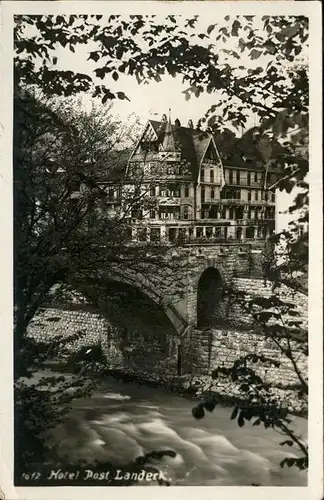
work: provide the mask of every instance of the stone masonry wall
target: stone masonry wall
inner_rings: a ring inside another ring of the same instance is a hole
[[[124,370],[128,367],[134,367],[140,370],[153,371],[169,360],[174,367],[174,360],[171,353],[175,352],[174,343],[168,336],[154,335],[154,325],[152,329],[152,334],[148,336],[147,333],[125,331],[111,325],[107,318],[100,313],[93,310],[86,305],[79,305],[71,304],[67,307],[47,307],[41,309],[30,324],[28,330],[28,335],[38,341],[48,342],[61,336],[66,337],[83,332],[84,334],[66,345],[67,352],[77,352],[81,347],[90,345],[101,344],[109,365],[112,368]]]
[[[47,341],[58,335],[68,336],[82,331],[86,334],[70,345],[70,350],[75,351],[85,345],[101,343],[112,365],[116,368],[126,369],[129,365],[138,370],[152,370],[167,366],[169,370],[176,372],[176,363],[177,343],[170,339],[157,342],[152,334],[152,339],[134,338],[134,336],[125,343],[122,333],[111,327],[107,319],[100,314],[93,311],[78,309],[60,309],[51,307],[41,310],[29,326],[29,334],[38,340]],[[243,356],[249,353],[261,353],[282,362],[279,368],[271,367],[266,369],[262,366],[256,366],[256,371],[272,384],[288,386],[298,382],[297,377],[289,360],[280,352],[278,347],[270,339],[266,339],[262,334],[248,329],[240,330],[229,327],[222,327],[203,331],[194,329],[183,339],[182,352],[182,364],[184,373],[201,374],[208,375],[218,366],[228,367],[239,356]],[[307,357],[299,351],[297,346],[293,344],[299,368],[307,379]]]
[[[298,378],[289,359],[282,353],[277,345],[270,339],[265,338],[264,335],[256,333],[252,331],[239,332],[229,329],[226,328],[209,330],[204,332],[197,330],[191,331],[190,344],[190,354],[192,369],[192,373],[210,375],[212,371],[219,366],[229,367],[239,357],[254,353],[261,354],[280,362],[280,367],[271,367],[265,368],[263,364],[258,364],[254,365],[255,370],[264,380],[272,385],[279,385],[285,388],[298,383]],[[292,350],[297,361],[297,364],[304,377],[307,379],[307,357],[302,353],[297,344],[292,344]]]
[[[308,321],[308,296],[291,289],[284,285],[281,285],[275,292],[278,297],[283,301],[293,303],[295,306],[295,310],[298,315],[298,319],[301,321],[300,325],[301,329],[305,330],[305,337],[307,337]],[[253,299],[254,296],[260,296],[266,298],[272,295],[272,283],[256,279],[233,278],[230,285],[234,290],[244,292],[247,299]],[[228,317],[233,320],[237,320],[245,324],[251,323],[251,314],[243,313],[240,306],[233,303],[228,309]]]
[[[39,341],[47,342],[52,339],[61,335],[65,337],[81,332],[86,334],[74,342],[67,346],[71,351],[75,351],[84,345],[95,344],[105,335],[109,326],[109,322],[99,313],[97,313],[88,308],[71,308],[67,309],[50,307],[48,308],[42,308],[30,324],[28,330],[29,335]]]

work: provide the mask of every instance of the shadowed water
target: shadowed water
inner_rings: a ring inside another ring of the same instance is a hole
[[[278,445],[286,438],[271,429],[253,426],[247,422],[243,428],[239,428],[236,422],[229,419],[232,409],[219,407],[203,419],[198,421],[193,418],[191,412],[194,403],[185,398],[158,388],[147,387],[134,383],[124,383],[109,378],[103,382],[98,390],[91,398],[74,400],[70,418],[54,431],[54,439],[60,443],[60,453],[72,461],[82,459],[91,460],[108,461],[121,466],[152,450],[172,449],[177,453],[175,458],[167,457],[154,465],[163,470],[174,485],[234,485],[238,486],[255,484],[278,486],[306,486],[307,474],[295,468],[280,468],[279,463],[286,456],[298,456],[298,450]],[[301,435],[306,436],[307,430],[307,421],[300,418],[294,418],[295,427]]]

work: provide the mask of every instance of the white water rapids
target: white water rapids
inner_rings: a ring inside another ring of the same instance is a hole
[[[295,468],[281,468],[279,464],[282,459],[289,456],[298,456],[298,449],[283,447],[278,444],[287,438],[272,429],[253,426],[248,421],[243,428],[239,428],[236,422],[229,419],[232,409],[217,406],[213,413],[207,414],[204,419],[198,421],[193,418],[191,410],[195,403],[185,398],[158,388],[148,387],[134,383],[124,383],[108,378],[91,398],[74,400],[72,410],[68,420],[54,431],[54,440],[60,443],[60,453],[72,461],[80,459],[106,461],[119,465],[125,465],[139,456],[154,450],[173,449],[176,453],[176,458],[166,457],[154,464],[170,478],[172,485],[201,485],[236,486],[257,484],[264,486],[302,486],[307,484],[307,474]],[[294,417],[294,425],[300,435],[307,436],[307,420]]]

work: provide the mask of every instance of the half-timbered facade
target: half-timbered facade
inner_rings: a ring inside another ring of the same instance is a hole
[[[235,162],[232,154],[225,153],[217,143],[217,137],[208,132],[193,128],[192,121],[184,128],[177,119],[174,124],[164,116],[161,121],[148,120],[142,135],[128,160],[126,176],[131,185],[133,180],[140,183],[142,192],[151,197],[152,203],[150,207],[143,207],[132,214],[132,236],[135,241],[160,241],[172,243],[176,241],[207,242],[226,240],[262,240],[269,236],[275,228],[275,193],[267,189],[277,179],[278,169],[268,167],[259,159],[236,153]]]

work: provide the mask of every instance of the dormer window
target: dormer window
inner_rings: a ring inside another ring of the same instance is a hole
[[[144,152],[158,152],[159,150],[159,145],[157,141],[143,141],[141,144],[141,150]]]

